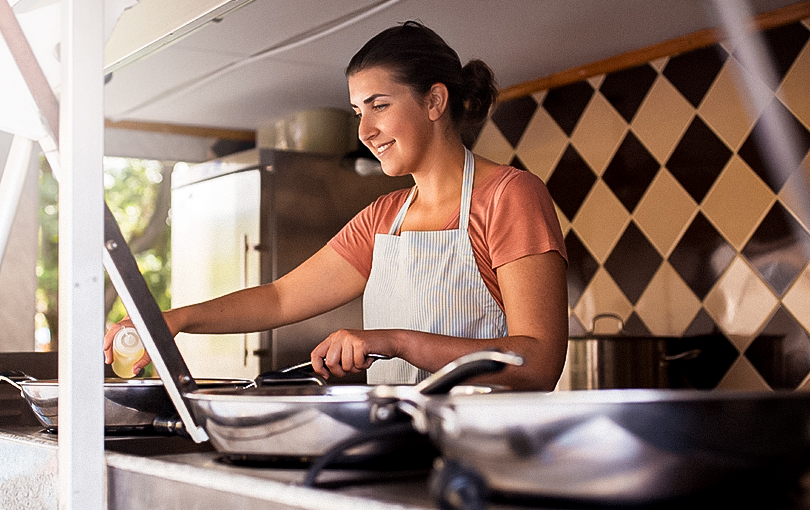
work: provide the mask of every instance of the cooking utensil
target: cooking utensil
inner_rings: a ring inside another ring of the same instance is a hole
[[[459,508],[453,501],[463,501],[464,508],[476,508],[489,491],[518,496],[563,499],[600,504],[644,504],[679,498],[719,488],[729,489],[738,480],[752,480],[761,476],[794,483],[810,463],[810,392],[748,392],[640,389],[560,392],[548,394],[534,392],[481,395],[471,398],[463,396],[434,397],[426,402],[423,421],[415,420],[418,429],[427,432],[440,450],[443,460],[434,473],[434,494],[443,508]]]
[[[320,376],[312,371],[312,362],[311,360],[277,370],[268,371],[261,374],[255,379],[258,385],[282,384],[284,385],[309,384],[326,385],[326,381]],[[373,353],[369,353],[366,357],[374,360],[383,359],[391,359],[387,356]]]
[[[165,426],[158,425],[175,415],[176,411],[167,395],[162,380],[155,378],[133,379],[107,378],[104,384],[105,433],[125,433],[142,431],[165,430]],[[18,372],[0,375],[0,381],[5,381],[17,388],[35,414],[41,425],[51,432],[56,432],[58,425],[58,380],[39,380]],[[198,386],[205,388],[242,388],[255,385],[254,381],[245,379],[196,379]]]
[[[447,392],[456,385],[476,375],[497,371],[510,364],[522,364],[521,358],[513,354],[490,351],[481,351],[460,358],[415,386],[394,386],[390,387],[361,385],[309,386],[261,386],[239,390],[217,389],[199,390],[185,395],[191,407],[198,424],[204,428],[215,448],[224,454],[246,459],[289,457],[311,460],[322,455],[340,442],[395,422],[406,422],[410,419],[407,415],[396,412],[396,402],[407,394],[409,401],[422,402],[427,396]],[[379,454],[384,445],[363,445],[346,455],[367,455],[374,451]]]

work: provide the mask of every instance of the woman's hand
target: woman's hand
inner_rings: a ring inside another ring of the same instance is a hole
[[[398,333],[394,330],[365,330],[343,329],[333,333],[311,351],[312,369],[326,379],[331,375],[342,377],[350,373],[358,373],[369,368],[375,359],[369,354],[377,354],[392,357],[398,356],[395,346]]]

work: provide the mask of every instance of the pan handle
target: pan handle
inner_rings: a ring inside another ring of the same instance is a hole
[[[414,386],[378,385],[368,394],[373,402],[371,409],[371,419],[375,422],[385,422],[393,419],[397,409],[411,416],[414,428],[424,434],[427,430],[427,417],[425,412],[428,396],[446,394],[455,386],[475,376],[498,372],[508,365],[519,366],[523,364],[523,358],[515,353],[492,350],[485,350],[467,354],[446,365],[426,379]]]
[[[511,352],[503,352],[492,350],[488,350],[471,353],[451,362],[429,377],[416,385],[414,389],[423,395],[439,395],[449,393],[453,387],[475,376],[499,372],[508,365],[519,366],[523,364],[523,358]]]
[[[22,372],[15,370],[11,370],[0,373],[0,381],[3,381],[9,383],[22,393],[23,389],[19,382],[22,381],[35,381],[36,379]]]

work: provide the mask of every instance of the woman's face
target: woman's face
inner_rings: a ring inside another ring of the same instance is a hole
[[[348,78],[351,105],[360,119],[358,134],[359,138],[372,152],[380,160],[383,171],[388,175],[405,175],[417,171],[423,159],[429,140],[431,124],[426,104],[416,97],[411,88],[394,80],[391,72],[384,68],[374,67],[357,72]]]

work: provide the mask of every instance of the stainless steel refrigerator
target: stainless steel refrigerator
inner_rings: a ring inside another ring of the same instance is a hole
[[[172,243],[172,307],[201,301],[243,288],[272,281],[287,273],[319,249],[360,210],[382,194],[413,185],[411,177],[392,178],[381,174],[362,176],[338,156],[264,149],[254,149],[209,162],[175,168],[172,175],[171,239]],[[308,360],[311,349],[337,328],[362,328],[362,301],[358,299],[338,309],[310,320],[269,331],[240,335],[178,335],[177,343],[194,377],[254,377],[260,372],[292,365]],[[355,376],[345,382],[357,382]]]

